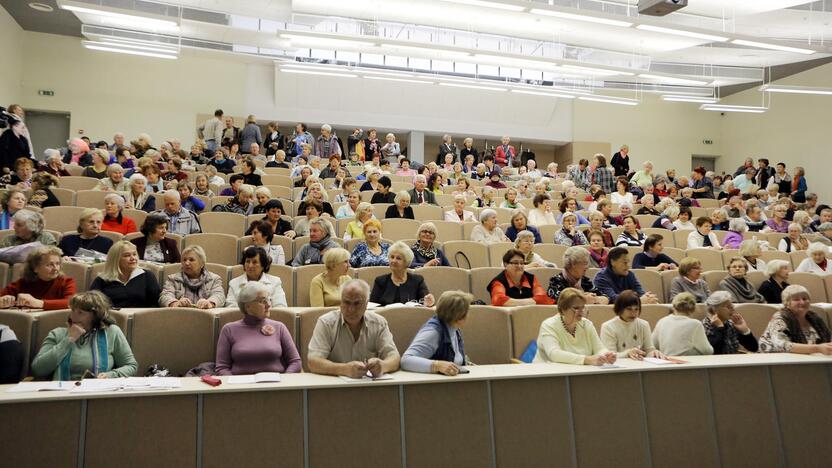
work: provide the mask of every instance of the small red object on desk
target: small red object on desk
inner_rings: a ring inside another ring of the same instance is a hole
[[[215,387],[221,385],[222,381],[218,378],[213,376],[206,375],[201,377],[202,381],[207,384]]]

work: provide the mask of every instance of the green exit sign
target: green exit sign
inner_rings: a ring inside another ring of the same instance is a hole
[[[43,96],[54,96],[54,91],[52,90],[38,90],[38,95]]]

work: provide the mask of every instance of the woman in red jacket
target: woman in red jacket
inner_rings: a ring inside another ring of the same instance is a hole
[[[123,215],[123,210],[125,206],[125,201],[120,194],[112,193],[105,197],[104,221],[101,226],[101,231],[106,231],[117,232],[126,235],[138,231],[134,220],[128,217]]]
[[[33,250],[27,258],[22,278],[8,285],[0,294],[0,308],[8,308],[14,306],[36,309],[54,310],[68,308],[68,301],[76,293],[76,284],[74,279],[63,275],[61,271],[62,253],[59,248],[52,246],[45,246]]]

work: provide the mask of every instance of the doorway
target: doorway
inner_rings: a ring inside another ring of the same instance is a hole
[[[26,110],[26,124],[32,137],[32,141],[34,156],[37,160],[44,160],[44,150],[50,148],[59,149],[67,146],[67,140],[70,134],[70,113],[66,112],[59,112],[31,110]]]
[[[704,167],[706,171],[715,171],[716,165],[716,159],[720,157],[715,155],[699,155],[693,154],[691,162],[691,170],[697,167]]]

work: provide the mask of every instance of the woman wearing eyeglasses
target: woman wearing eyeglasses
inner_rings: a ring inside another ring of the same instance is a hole
[[[520,249],[509,249],[502,258],[505,269],[492,280],[487,288],[491,296],[491,304],[497,306],[547,305],[555,303],[547,294],[546,290],[540,284],[537,278],[533,274],[525,272],[526,256]]]
[[[237,296],[237,302],[243,316],[241,320],[227,324],[222,328],[217,345],[215,372],[219,375],[244,375],[262,372],[295,373],[301,371],[301,360],[288,329],[283,323],[269,319],[272,293],[267,285],[257,282],[249,282],[244,285]]]

